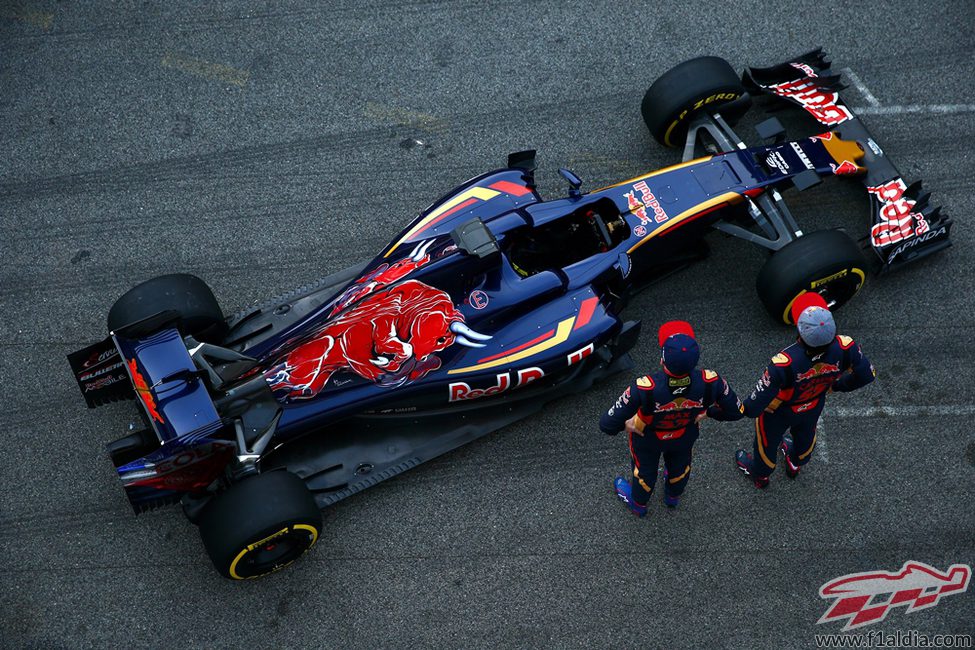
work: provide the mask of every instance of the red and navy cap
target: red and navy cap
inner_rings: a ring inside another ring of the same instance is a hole
[[[797,327],[800,339],[808,346],[815,348],[820,348],[829,344],[836,335],[836,325],[825,301],[820,294],[808,292],[797,297],[792,306],[791,313],[793,320]]]
[[[825,300],[820,294],[813,292],[805,292],[796,297],[792,304],[790,313],[793,324],[798,323],[799,315],[809,307],[819,307],[825,309],[829,309]]]
[[[700,354],[699,347],[694,337],[694,331],[690,324],[685,321],[669,321],[661,326],[658,332],[658,341],[661,347],[661,357],[665,370],[669,374],[680,376],[689,374],[697,364]]]

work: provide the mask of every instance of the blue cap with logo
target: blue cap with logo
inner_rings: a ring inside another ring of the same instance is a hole
[[[691,325],[685,321],[669,321],[661,326],[658,332],[658,341],[661,346],[662,361],[668,373],[679,376],[689,374],[695,367],[699,359],[700,352]]]

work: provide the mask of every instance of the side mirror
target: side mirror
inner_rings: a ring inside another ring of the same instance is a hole
[[[579,189],[582,183],[581,179],[574,173],[568,169],[564,168],[559,168],[559,174],[570,184],[569,195],[570,198],[577,198],[581,196],[581,193]]]

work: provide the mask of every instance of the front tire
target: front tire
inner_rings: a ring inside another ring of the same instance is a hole
[[[272,471],[244,479],[210,501],[200,515],[200,531],[204,546],[216,569],[225,577],[237,580],[257,578],[282,569],[296,561],[317,542],[322,526],[322,516],[313,496],[301,479],[288,471]]]
[[[750,101],[738,75],[728,62],[718,57],[706,56],[685,61],[666,72],[655,81],[646,93],[641,105],[641,110],[645,123],[655,139],[665,147],[679,147],[683,145],[691,118],[704,111],[715,112],[724,107],[729,114],[722,113],[732,125],[747,109]]]
[[[756,288],[762,302],[772,317],[786,324],[794,324],[790,313],[792,305],[800,295],[811,291],[821,294],[833,311],[853,298],[863,285],[866,277],[866,261],[858,245],[850,237],[840,230],[822,230],[803,235],[772,254],[758,273]]]

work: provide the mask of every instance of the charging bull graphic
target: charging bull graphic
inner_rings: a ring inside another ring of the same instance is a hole
[[[312,339],[296,347],[266,373],[265,377],[273,391],[286,391],[284,398],[312,398],[321,391],[335,372],[346,370],[387,387],[394,387],[415,380],[440,367],[440,359],[433,355],[455,343],[470,347],[485,347],[483,342],[493,337],[469,329],[447,293],[415,280],[407,280],[395,286],[369,295],[351,310],[329,323]]]
[[[419,243],[408,256],[390,265],[384,263],[368,274],[360,278],[337,299],[329,316],[334,316],[346,307],[367,295],[402,280],[413,272],[431,261],[431,255],[427,252],[434,240]]]
[[[967,590],[971,575],[971,567],[959,564],[952,565],[945,573],[920,562],[907,561],[899,572],[876,571],[846,575],[822,585],[819,595],[825,599],[836,599],[817,624],[848,619],[842,630],[846,631],[883,620],[893,607],[907,605],[907,613],[937,605],[943,596],[959,594]]]

